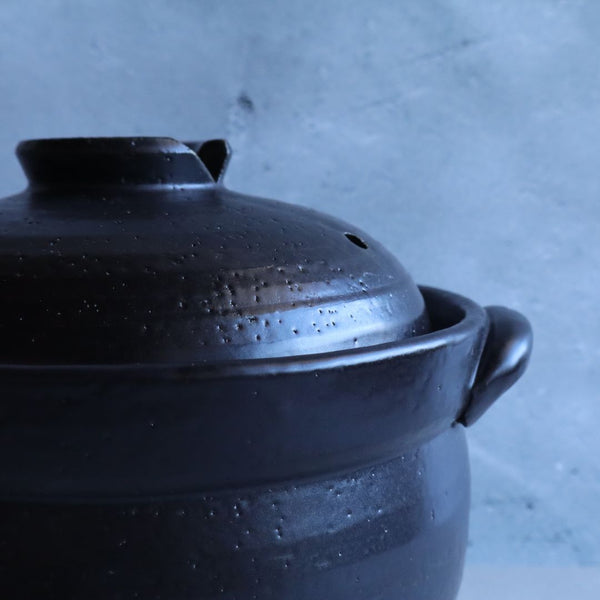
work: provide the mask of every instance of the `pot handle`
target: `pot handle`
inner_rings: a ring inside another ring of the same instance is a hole
[[[533,341],[533,335],[530,323],[522,314],[508,308],[497,306],[485,307],[489,320],[489,329],[475,379],[471,389],[469,401],[458,421],[464,425],[469,426],[479,419],[492,403],[506,391],[521,377],[527,366],[531,353]]]

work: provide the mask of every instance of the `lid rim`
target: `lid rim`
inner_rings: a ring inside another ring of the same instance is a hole
[[[56,364],[0,364],[0,374],[34,373],[51,375],[78,374],[84,376],[88,374],[104,374],[169,377],[180,380],[188,380],[237,376],[267,376],[354,367],[387,360],[392,360],[421,353],[434,351],[444,346],[459,344],[488,323],[485,311],[481,306],[466,297],[442,289],[418,285],[435,326],[432,331],[419,336],[353,349],[345,349],[317,354],[225,361],[213,364],[188,362],[182,363]],[[455,321],[449,326],[436,328],[435,323],[439,323],[440,315],[430,308],[433,304],[440,305],[447,311],[453,312]]]

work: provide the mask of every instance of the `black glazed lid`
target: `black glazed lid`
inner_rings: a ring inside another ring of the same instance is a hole
[[[337,219],[307,208],[235,193],[221,185],[230,152],[224,140],[184,143],[168,138],[75,138],[25,141],[16,150],[31,185],[23,193],[0,201],[0,331],[3,341],[0,362],[15,364],[80,364],[199,363],[215,365],[230,361],[346,351],[400,340],[430,331],[424,300],[407,272],[390,253],[365,233]]]

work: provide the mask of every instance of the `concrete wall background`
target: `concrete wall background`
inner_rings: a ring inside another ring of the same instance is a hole
[[[0,195],[20,189],[25,183],[12,152],[17,140],[34,137],[97,135],[169,135],[186,139],[227,136],[235,150],[227,181],[232,188],[316,207],[354,222],[388,244],[418,281],[466,294],[481,303],[507,304],[529,315],[536,332],[535,353],[528,375],[469,432],[473,467],[473,503],[470,563],[600,564],[600,317],[600,68],[600,2],[546,0],[487,2],[449,0],[344,2],[340,0],[269,2],[182,0],[2,0],[0,10]]]

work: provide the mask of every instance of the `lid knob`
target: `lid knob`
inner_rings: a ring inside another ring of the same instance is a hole
[[[160,185],[211,184],[221,180],[230,155],[229,147],[224,140],[215,140],[185,144],[174,139],[163,137],[117,137],[113,138],[68,138],[29,140],[20,143],[17,148],[17,155],[31,186],[35,188],[76,187],[102,185]]]

